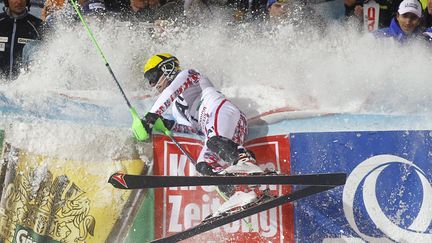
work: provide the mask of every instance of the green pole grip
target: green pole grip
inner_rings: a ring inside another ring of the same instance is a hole
[[[164,133],[165,135],[169,136],[171,135],[171,131],[167,128],[165,126],[161,118],[158,118],[155,122],[153,127],[153,131],[154,130]]]
[[[132,128],[133,131],[136,139],[140,141],[145,141],[149,139],[149,135],[141,121],[141,120],[135,109],[132,107],[131,106],[130,110],[133,119]]]

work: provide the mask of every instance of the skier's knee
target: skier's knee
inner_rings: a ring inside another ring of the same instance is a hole
[[[220,136],[214,136],[210,138],[209,138],[206,144],[209,149],[213,152],[217,154],[220,158],[227,162],[233,162],[238,158],[239,154],[239,153],[238,149],[239,145],[230,139]]]

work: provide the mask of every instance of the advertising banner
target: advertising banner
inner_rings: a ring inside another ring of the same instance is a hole
[[[208,215],[219,207],[225,201],[215,192],[215,186],[192,186],[190,187],[174,187],[155,190],[155,217],[155,238],[163,237],[181,231],[198,224]],[[266,211],[215,229],[189,239],[188,242],[245,242],[246,240],[254,242],[293,242],[294,237],[293,218],[293,207],[288,204],[283,206]],[[154,175],[168,175],[172,176],[181,175],[189,176],[197,174],[194,166],[166,136],[154,136]],[[256,154],[259,165],[263,168],[276,169],[289,174],[290,155],[289,144],[286,136],[272,136],[253,140],[247,143],[247,148],[251,150]],[[193,157],[197,158],[203,143],[195,139],[177,137],[180,143]],[[289,192],[290,188],[272,185],[268,187],[276,194]]]
[[[101,162],[92,162],[65,160],[39,155],[31,154],[8,145],[5,152],[4,161],[7,167],[0,204],[0,242],[27,242],[72,242],[76,243],[83,242],[105,242],[118,220],[122,220],[122,211],[132,192],[117,190],[107,183],[107,176],[111,173],[120,169],[128,173],[141,174],[144,168],[144,162],[140,160],[132,160]]]
[[[338,132],[296,133],[290,135],[291,151],[291,170],[292,174],[310,173],[345,172],[349,175],[345,186],[336,188],[331,191],[313,196],[306,201],[301,200],[297,202],[295,209],[295,234],[296,242],[432,242],[432,189],[431,185],[432,177],[432,131],[388,131],[372,132]]]

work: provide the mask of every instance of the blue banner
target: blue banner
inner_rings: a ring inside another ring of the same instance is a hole
[[[299,201],[295,208],[295,236],[296,242],[379,242],[432,242],[432,158],[432,131],[389,131],[369,132],[334,132],[294,133],[290,134],[291,152],[291,174],[338,172],[345,172],[349,175],[345,186]]]

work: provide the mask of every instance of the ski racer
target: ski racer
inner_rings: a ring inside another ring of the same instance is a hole
[[[14,79],[18,76],[21,58],[23,49],[26,44],[34,40],[40,40],[41,36],[40,29],[42,21],[38,18],[30,14],[29,15],[30,1],[28,0],[4,0],[5,7],[3,8],[4,12],[0,14],[0,77],[9,79],[10,80]]]
[[[422,14],[422,6],[418,0],[405,0],[400,3],[398,11],[395,17],[391,21],[390,27],[386,28],[379,29],[373,32],[374,36],[379,38],[388,37],[392,38],[401,43],[404,43],[411,39],[413,39],[416,37],[421,37],[422,32],[420,30],[420,26]]]
[[[196,170],[203,175],[214,175],[227,173],[234,174],[242,174],[263,173],[262,169],[257,166],[253,154],[242,146],[247,132],[247,121],[245,115],[221,93],[217,90],[207,77],[193,69],[181,69],[177,57],[167,53],[161,53],[151,57],[144,66],[144,76],[152,87],[156,88],[160,95],[149,111],[141,121],[149,134],[157,119],[161,118],[165,126],[172,131],[183,132],[189,131],[205,136],[205,142],[197,161]],[[249,191],[237,190],[229,190],[229,186],[220,190],[230,198],[217,210],[221,212],[253,202],[257,199],[257,191],[246,189]],[[162,114],[172,105],[173,115],[176,121],[186,120],[187,125],[163,118]],[[228,165],[223,166],[225,161]]]

